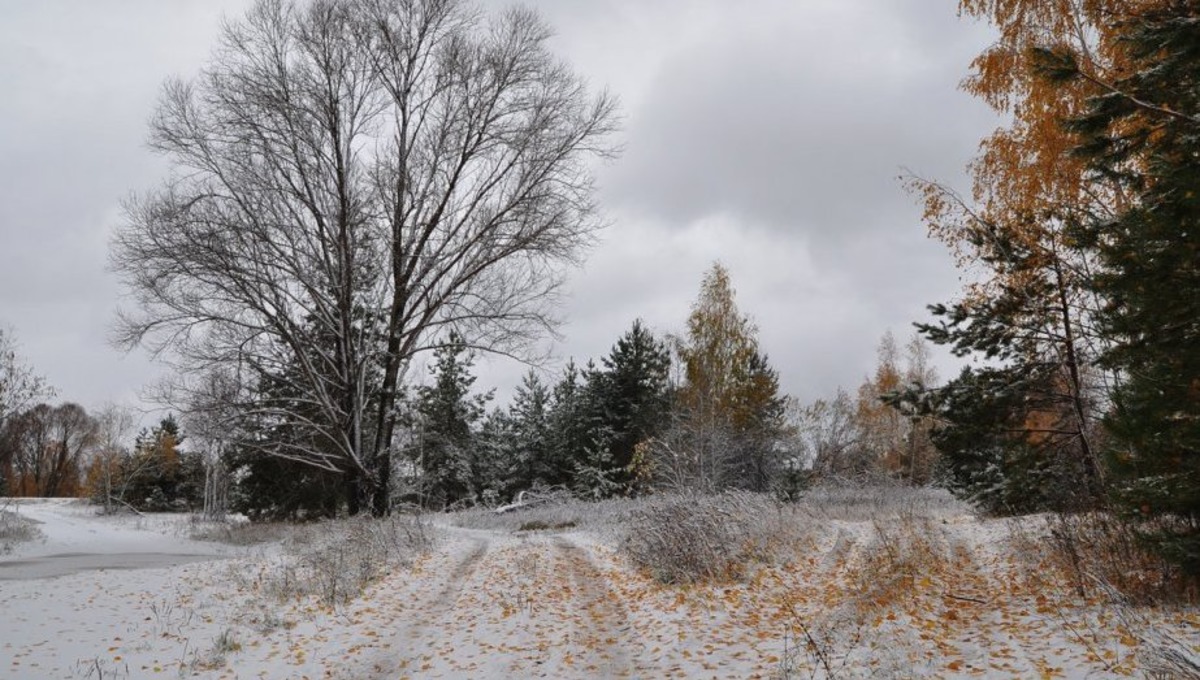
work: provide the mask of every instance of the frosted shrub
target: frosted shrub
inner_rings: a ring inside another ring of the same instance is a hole
[[[409,565],[413,558],[429,549],[432,541],[429,528],[423,519],[410,516],[375,519],[363,517],[324,522],[296,527],[284,541],[284,555],[255,576],[253,581],[267,593],[282,600],[312,596],[331,606],[343,604],[357,597],[373,582],[395,567]]]
[[[769,496],[740,492],[729,492],[718,495],[680,494],[650,498],[628,514],[621,544],[623,550],[634,563],[649,570],[657,580],[667,583],[682,583],[707,580],[737,579],[741,577],[748,561],[769,557],[783,528],[779,509]]]
[[[39,538],[42,534],[32,521],[16,513],[0,507],[0,554],[5,554],[11,551],[17,543],[30,541]]]

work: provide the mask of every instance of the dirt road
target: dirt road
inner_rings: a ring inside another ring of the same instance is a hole
[[[609,581],[610,575],[596,565],[587,549],[568,534],[527,533],[513,534],[449,529],[449,540],[420,567],[426,586],[420,593],[382,584],[370,599],[379,607],[395,596],[411,598],[394,619],[395,626],[380,638],[370,662],[371,675],[381,678],[639,677],[642,647]]]

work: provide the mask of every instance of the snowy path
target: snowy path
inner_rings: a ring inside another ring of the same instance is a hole
[[[425,590],[437,594],[426,599],[404,587],[391,588],[385,582],[371,597],[373,606],[401,605],[406,597],[412,604],[389,638],[382,639],[367,668],[348,672],[344,677],[356,677],[358,671],[380,678],[642,677],[636,657],[638,649],[627,614],[602,571],[595,566],[589,551],[566,535],[493,533],[452,529],[446,547],[421,568],[422,573],[446,573],[445,581]]]

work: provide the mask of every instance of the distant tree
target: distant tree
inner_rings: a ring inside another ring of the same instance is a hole
[[[243,20],[227,23],[211,64],[191,82],[168,81],[152,123],[150,146],[168,157],[175,170],[161,187],[131,199],[112,251],[113,262],[140,309],[122,318],[122,341],[172,355],[188,377],[201,377],[218,367],[246,376],[248,386],[283,378],[317,416],[293,419],[313,431],[265,452],[358,478],[372,497],[375,514],[388,512],[394,444],[404,368],[453,329],[477,349],[528,355],[534,339],[556,325],[552,314],[565,264],[574,261],[599,225],[594,209],[591,159],[610,154],[616,104],[607,95],[588,96],[584,83],[548,51],[549,30],[532,10],[512,9],[492,18],[463,1],[397,2],[393,0],[257,1]],[[252,388],[243,407],[259,413],[285,405],[257,403]],[[333,448],[304,448],[316,440]]]
[[[635,320],[629,330],[621,337],[602,361],[602,370],[594,374],[589,383],[602,410],[603,423],[609,433],[608,458],[620,484],[628,485],[634,481],[633,465],[635,448],[661,432],[669,416],[671,352],[666,343],[656,338],[639,320]]]
[[[658,465],[675,467],[674,471],[661,470],[676,484],[708,489],[740,487],[764,491],[778,465],[776,444],[782,433],[785,399],[778,393],[778,377],[758,348],[755,326],[737,310],[727,270],[716,263],[702,281],[700,294],[688,319],[686,336],[675,340],[675,349],[684,372],[683,382],[675,393],[676,419],[672,436],[659,438],[663,450]]]
[[[908,420],[903,451],[900,456],[900,474],[912,484],[921,485],[933,482],[938,462],[937,452],[930,435],[936,421],[928,414],[902,412]],[[918,334],[914,334],[905,347],[905,362],[903,381],[906,388],[920,392],[938,384],[939,378],[936,369],[932,366],[930,345]]]
[[[801,409],[798,415],[797,431],[800,449],[811,463],[813,476],[818,479],[861,480],[875,473],[878,468],[878,461],[871,449],[864,445],[855,401],[844,389],[840,389],[832,400],[819,399]]]
[[[30,407],[40,399],[48,398],[53,395],[53,389],[48,386],[43,378],[35,374],[19,355],[14,332],[0,326],[0,429],[3,429],[10,418]],[[0,444],[0,493],[7,493],[12,479],[13,454],[11,450]]]
[[[572,447],[569,459],[572,465],[572,484],[577,494],[584,497],[597,499],[618,495],[625,489],[624,480],[627,473],[617,465],[613,458],[612,445],[614,434],[606,414],[605,373],[590,360],[580,374],[581,382],[568,411],[575,421],[569,426],[572,437]]]
[[[412,426],[415,436],[407,454],[419,470],[423,501],[428,507],[442,508],[462,502],[478,502],[482,491],[490,485],[475,440],[476,429],[483,417],[492,393],[471,395],[471,388],[477,378],[470,373],[474,358],[460,336],[451,334],[443,346],[435,351],[436,362],[432,369],[432,384],[420,388],[415,400]]]
[[[892,333],[888,330],[881,340],[878,350],[878,363],[874,374],[859,387],[855,418],[860,438],[859,445],[874,459],[881,470],[913,484],[925,484],[931,482],[936,455],[929,433],[934,421],[931,415],[906,408],[900,395],[910,390],[923,391],[936,387],[937,375],[930,363],[930,347],[920,335],[914,335],[905,347],[903,357]]]
[[[517,438],[513,432],[513,423],[507,409],[496,407],[490,410],[482,420],[473,441],[473,446],[477,462],[478,485],[480,489],[477,501],[486,507],[492,507],[512,500],[515,485],[511,483],[511,473],[517,466],[514,462],[519,458],[516,449]]]
[[[554,463],[550,433],[550,391],[540,380],[535,372],[531,369],[516,388],[507,414],[508,436],[508,453],[504,487],[506,492],[510,496],[521,490],[537,486],[545,486],[561,482],[561,472]]]
[[[132,461],[127,439],[132,433],[135,423],[133,411],[116,404],[107,404],[95,416],[97,426],[95,447],[85,475],[85,491],[93,501],[102,505],[107,514],[117,510],[119,505],[125,505],[126,478],[131,471],[125,468]]]
[[[901,468],[900,456],[904,448],[905,424],[902,414],[882,401],[884,396],[900,389],[903,381],[901,371],[898,346],[892,333],[888,330],[882,338],[877,350],[878,361],[874,375],[865,380],[857,392],[856,415],[862,438],[861,444],[876,457],[878,465],[897,473]]]
[[[620,473],[612,459],[610,449],[612,434],[606,423],[600,370],[591,360],[581,371],[572,360],[564,367],[561,377],[551,392],[550,423],[550,449],[554,467],[559,471],[559,478],[581,496],[591,498],[603,498],[621,492]]]
[[[129,503],[139,510],[154,511],[188,510],[199,506],[203,500],[204,471],[200,454],[186,452],[181,449],[184,437],[174,415],[169,415],[152,428],[141,432],[136,440],[133,455],[126,468],[128,479],[125,494]]]
[[[183,425],[187,429],[204,469],[203,510],[204,518],[211,521],[224,521],[229,507],[229,494],[234,481],[230,464],[230,453],[238,444],[240,432],[230,430],[239,420],[237,413],[236,381],[221,372],[213,372],[206,377],[204,389],[198,390],[193,401],[182,415]],[[341,501],[339,494],[334,501]]]
[[[9,418],[0,437],[0,446],[10,452],[12,463],[9,490],[13,495],[46,497],[76,496],[81,492],[84,466],[97,441],[97,424],[80,405],[67,403],[56,407],[40,404]]]

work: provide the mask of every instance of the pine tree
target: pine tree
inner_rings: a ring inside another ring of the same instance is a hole
[[[1090,72],[1074,53],[1047,49],[1037,54],[1043,75],[1053,81],[1098,83],[1104,93],[1090,99],[1088,112],[1068,126],[1080,136],[1079,155],[1088,160],[1094,182],[1117,182],[1134,198],[1113,215],[1087,221],[1079,231],[1087,244],[1098,249],[1104,266],[1094,287],[1108,302],[1101,314],[1102,329],[1114,342],[1102,361],[1122,376],[1107,425],[1114,438],[1114,467],[1121,476],[1119,496],[1132,515],[1159,524],[1148,534],[1155,545],[1193,578],[1200,576],[1200,323],[1200,121],[1200,1],[1173,0],[1156,4],[1115,24],[1128,68],[1112,82]]]
[[[633,480],[630,469],[637,445],[651,438],[661,430],[669,408],[669,389],[670,353],[666,343],[657,339],[639,320],[635,320],[631,328],[615,344],[608,355],[602,359],[603,371],[592,378],[592,389],[596,391],[603,411],[604,425],[612,435],[608,443],[609,463],[615,470],[621,483],[628,484]]]
[[[1037,242],[1026,239],[1019,232],[973,217],[969,228],[980,264],[990,275],[988,285],[951,304],[930,305],[937,323],[917,324],[919,331],[933,343],[948,346],[956,356],[984,359],[985,367],[969,367],[948,385],[932,391],[929,399],[909,398],[910,405],[922,403],[931,409],[911,414],[936,417],[940,424],[932,437],[958,490],[975,489],[973,499],[997,512],[1009,509],[1077,509],[1094,506],[1102,495],[1103,468],[1092,442],[1098,424],[1088,382],[1086,351],[1079,338],[1078,306],[1071,300],[1081,292],[1063,276],[1066,263]],[[980,456],[992,460],[996,484],[978,485],[969,471]],[[1037,469],[1048,471],[1034,487],[1021,469],[1031,460]],[[978,435],[982,423],[991,423],[1001,429],[984,437],[958,435],[953,428]],[[1002,410],[986,414],[977,410],[988,403]],[[1011,505],[1011,494],[1026,493],[1028,498]]]
[[[617,466],[612,455],[612,445],[614,433],[606,415],[607,374],[596,367],[594,361],[589,361],[581,373],[582,381],[575,392],[571,409],[573,438],[570,456],[572,471],[572,486],[577,494],[591,498],[604,498],[616,495],[623,490],[624,470]]]
[[[433,384],[420,388],[415,407],[416,441],[409,447],[409,455],[416,463],[422,478],[422,495],[426,506],[443,508],[461,502],[477,502],[488,481],[480,451],[474,446],[475,428],[484,415],[491,394],[471,395],[471,388],[476,379],[470,372],[474,359],[459,336],[452,334],[442,346],[436,350],[433,371]]]
[[[537,486],[548,486],[562,482],[560,472],[553,459],[550,432],[550,392],[531,368],[516,389],[507,416],[510,454],[507,461],[505,487],[510,495]]]

